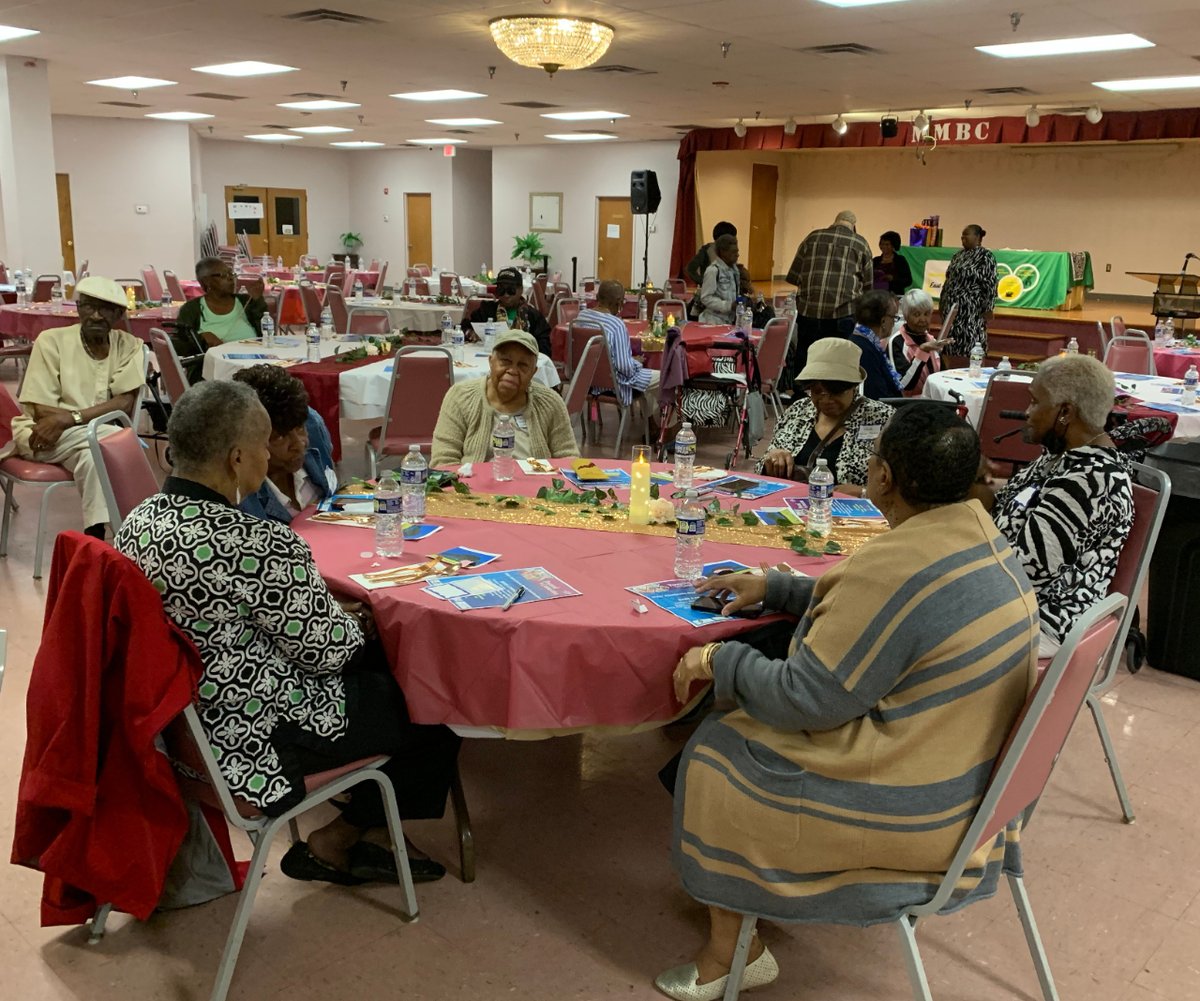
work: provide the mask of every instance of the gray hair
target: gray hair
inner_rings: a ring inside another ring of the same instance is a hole
[[[1114,375],[1102,362],[1088,355],[1068,354],[1049,359],[1039,364],[1037,377],[1050,399],[1051,405],[1074,404],[1081,418],[1089,427],[1103,428],[1113,407],[1116,389]]]
[[[835,216],[834,225],[843,224],[847,225],[851,227],[855,227],[857,223],[857,216],[852,210],[843,210]]]
[[[926,309],[933,310],[933,301],[930,295],[922,289],[914,288],[904,292],[899,301],[899,306],[901,313],[906,319],[910,311]]]
[[[257,411],[265,412],[254,389],[242,382],[216,380],[203,382],[190,388],[173,404],[167,430],[172,459],[177,468],[182,471],[203,469],[226,456],[233,447],[238,444],[247,425]]]

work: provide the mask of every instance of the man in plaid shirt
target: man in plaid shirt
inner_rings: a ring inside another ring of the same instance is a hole
[[[856,215],[848,209],[838,214],[832,226],[812,231],[799,245],[786,279],[797,287],[797,335],[794,343],[795,353],[788,361],[789,374],[804,368],[809,346],[818,339],[831,336],[848,336],[854,329],[853,305],[856,299],[873,286],[873,267],[871,250],[866,240],[856,233]]]

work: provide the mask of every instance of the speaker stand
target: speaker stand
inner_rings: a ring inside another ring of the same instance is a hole
[[[643,267],[643,289],[645,289],[648,283],[648,248],[649,226],[650,214],[647,212],[644,217],[645,221],[644,230],[644,244]]]

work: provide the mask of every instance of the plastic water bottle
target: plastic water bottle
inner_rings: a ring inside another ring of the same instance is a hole
[[[639,296],[638,305],[638,320],[645,322],[648,318],[648,301],[645,295],[643,294]]]
[[[1185,373],[1180,400],[1181,405],[1189,407],[1195,406],[1197,400],[1198,388],[1200,388],[1200,375],[1197,371],[1196,364],[1191,364]]]
[[[332,309],[327,305],[322,308],[320,315],[320,336],[324,339],[331,339],[334,335]]]
[[[26,304],[28,301],[24,276],[19,267],[14,273],[14,284],[16,296],[16,300],[18,304]]]
[[[978,377],[982,374],[982,370],[984,358],[984,350],[981,344],[977,343],[972,347],[969,358],[969,368],[968,373],[970,377]]]
[[[387,469],[378,479],[375,495],[375,554],[381,557],[402,557],[404,549],[402,500],[399,483],[393,471]]]
[[[488,272],[486,261],[481,263],[479,274],[481,279],[486,279]]]
[[[834,477],[828,466],[826,458],[818,458],[816,467],[810,474],[808,482],[809,490],[809,505],[807,519],[807,526],[809,533],[824,536],[829,535],[832,527],[832,500]]]
[[[64,297],[63,287],[61,282],[55,282],[51,289],[51,301],[56,306],[61,305]]]
[[[1164,318],[1160,317],[1156,321],[1154,333],[1154,342],[1156,346],[1166,346],[1166,327]]]
[[[483,343],[484,349],[489,353],[493,350],[496,336],[496,329],[494,320],[488,320],[485,325]]]
[[[451,316],[448,311],[442,314],[440,322],[441,332],[441,344],[448,347],[452,344],[452,336],[454,325]]]
[[[274,322],[269,313],[264,313],[261,320],[260,327],[260,331],[262,342],[265,348],[273,346],[275,330]]]
[[[278,255],[276,259],[276,268],[279,270],[283,270],[284,266],[282,255]]]
[[[493,466],[493,476],[496,481],[511,481],[514,475],[515,424],[511,416],[506,414],[500,414],[494,424],[492,434]]]
[[[997,366],[997,371],[1012,371],[1012,365],[1008,356],[1003,356]]]
[[[1174,341],[1175,329],[1174,320],[1173,316],[1167,316],[1164,322],[1164,341],[1167,346],[1172,345]]]
[[[676,514],[676,546],[674,564],[675,578],[689,581],[699,579],[703,572],[703,547],[705,531],[705,513],[697,498],[696,491],[690,489],[685,491],[683,501]]]
[[[426,485],[428,474],[428,465],[418,445],[412,444],[401,465],[401,479],[403,520],[407,524],[419,524],[424,521],[426,502]]]
[[[454,275],[450,284],[450,293],[452,297],[459,297],[461,293],[461,286],[458,277]]]
[[[415,279],[411,277],[407,277],[405,284],[406,294],[409,298],[415,297],[417,285]]]
[[[453,361],[458,364],[465,364],[465,334],[460,325],[452,328],[451,338],[451,342]]]
[[[364,287],[362,281],[356,278],[353,285],[352,293],[354,298],[358,300],[362,300],[364,293]]]
[[[1068,355],[1077,355],[1079,352],[1079,346],[1077,338],[1071,337],[1067,345],[1066,351]]]
[[[173,301],[170,292],[164,289],[160,297],[160,306],[164,309],[169,309],[171,306]],[[56,287],[59,291],[59,295],[61,298],[61,286],[56,285]]]
[[[694,467],[697,443],[697,437],[690,423],[685,421],[676,436],[674,446],[674,484],[677,489],[684,490],[690,489],[693,485],[694,479]]]
[[[309,323],[306,328],[307,356],[307,362],[318,362],[321,358],[321,338],[320,329],[314,324]]]

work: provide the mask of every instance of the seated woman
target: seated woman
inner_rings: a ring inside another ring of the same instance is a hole
[[[180,308],[176,321],[176,332],[171,336],[179,357],[192,359],[183,366],[191,383],[201,381],[203,359],[196,356],[217,345],[260,337],[262,316],[269,310],[259,281],[255,294],[236,292],[236,280],[233,268],[219,257],[202,258],[196,265],[196,276],[204,292],[203,296],[188,301]]]
[[[250,386],[267,412],[272,428],[268,444],[269,458],[267,474],[260,488],[243,499],[240,508],[253,516],[289,524],[294,516],[309,505],[319,503],[337,490],[337,479],[332,457],[332,443],[326,425],[318,412],[308,406],[308,395],[302,382],[282,369],[272,365],[262,364],[239,370],[233,379]]]
[[[523,280],[517,268],[504,268],[496,274],[496,299],[485,301],[468,315],[464,315],[461,326],[468,340],[477,340],[472,324],[500,320],[512,329],[525,331],[532,335],[541,354],[551,355],[551,343],[549,323],[539,310],[525,300],[523,294]]]
[[[1044,446],[1046,454],[1017,472],[993,498],[984,486],[980,499],[990,508],[998,528],[1009,541],[1037,594],[1041,620],[1041,657],[1052,657],[1079,615],[1108,594],[1121,551],[1133,524],[1133,492],[1128,460],[1104,430],[1117,392],[1113,375],[1099,360],[1085,355],[1064,355],[1042,362],[1030,386],[1031,399],[1022,433],[1024,441]]]
[[[767,452],[755,468],[761,473],[805,481],[819,458],[825,458],[834,475],[837,490],[863,497],[869,457],[882,428],[893,414],[891,406],[861,396],[857,387],[867,376],[860,363],[861,349],[848,338],[821,338],[810,347],[805,367],[796,378],[797,387],[804,395],[787,409],[777,427]]]
[[[899,308],[903,321],[890,337],[889,350],[891,361],[897,373],[905,395],[913,396],[920,395],[928,376],[941,370],[941,350],[949,345],[949,337],[937,338],[929,332],[933,309],[933,300],[923,289],[911,289],[901,297]]]
[[[490,374],[484,378],[457,383],[445,394],[434,431],[430,465],[437,466],[484,462],[492,458],[491,442],[493,425],[502,414],[512,416],[516,427],[515,457],[547,459],[578,456],[579,449],[565,404],[559,395],[544,385],[533,381],[537,368],[538,345],[530,334],[520,330],[508,330],[498,335],[489,360]]]
[[[943,408],[910,407],[896,412],[871,455],[868,494],[892,527],[815,580],[782,573],[714,577],[696,584],[700,592],[733,592],[726,613],[757,603],[798,617],[789,657],[774,661],[741,642],[711,643],[685,653],[674,673],[677,699],[686,704],[694,682],[712,680],[718,702],[736,707],[703,722],[684,753],[675,788],[674,862],[687,892],[709,906],[710,938],[692,962],[660,974],[655,985],[670,998],[715,1001],[724,991],[743,913],[784,921],[871,923],[895,918],[903,908],[931,899],[978,805],[993,765],[1036,677],[1037,607],[1029,583],[1013,569],[1012,554],[981,505],[966,499],[980,455],[978,437],[967,423]],[[983,896],[993,893],[1002,868],[1020,863],[1015,831],[1003,832],[973,855],[958,892]],[[763,986],[779,976],[775,959],[755,937],[741,987]]]
[[[862,392],[867,398],[875,400],[899,397],[902,393],[899,378],[884,347],[888,343],[898,310],[896,299],[888,290],[868,290],[854,302],[855,328],[848,338],[861,349],[861,364],[867,373]]]
[[[161,593],[165,612],[196,645],[203,666],[198,705],[199,716],[232,793],[271,816],[280,814],[304,798],[304,777],[376,754],[394,755],[383,768],[395,786],[402,819],[442,816],[460,740],[445,727],[409,723],[404,700],[376,644],[366,645],[360,623],[343,609],[325,585],[306,543],[287,526],[239,511],[237,503],[260,486],[269,469],[271,421],[251,387],[233,381],[211,381],[192,388],[174,403],[167,430],[175,470],[158,493],[135,507],[118,532],[114,546],[137,564]],[[396,880],[380,793],[372,783],[356,787],[342,815],[287,851],[281,869],[292,878],[350,884],[370,879]],[[413,879],[439,879],[445,868],[427,859],[413,859]]]

